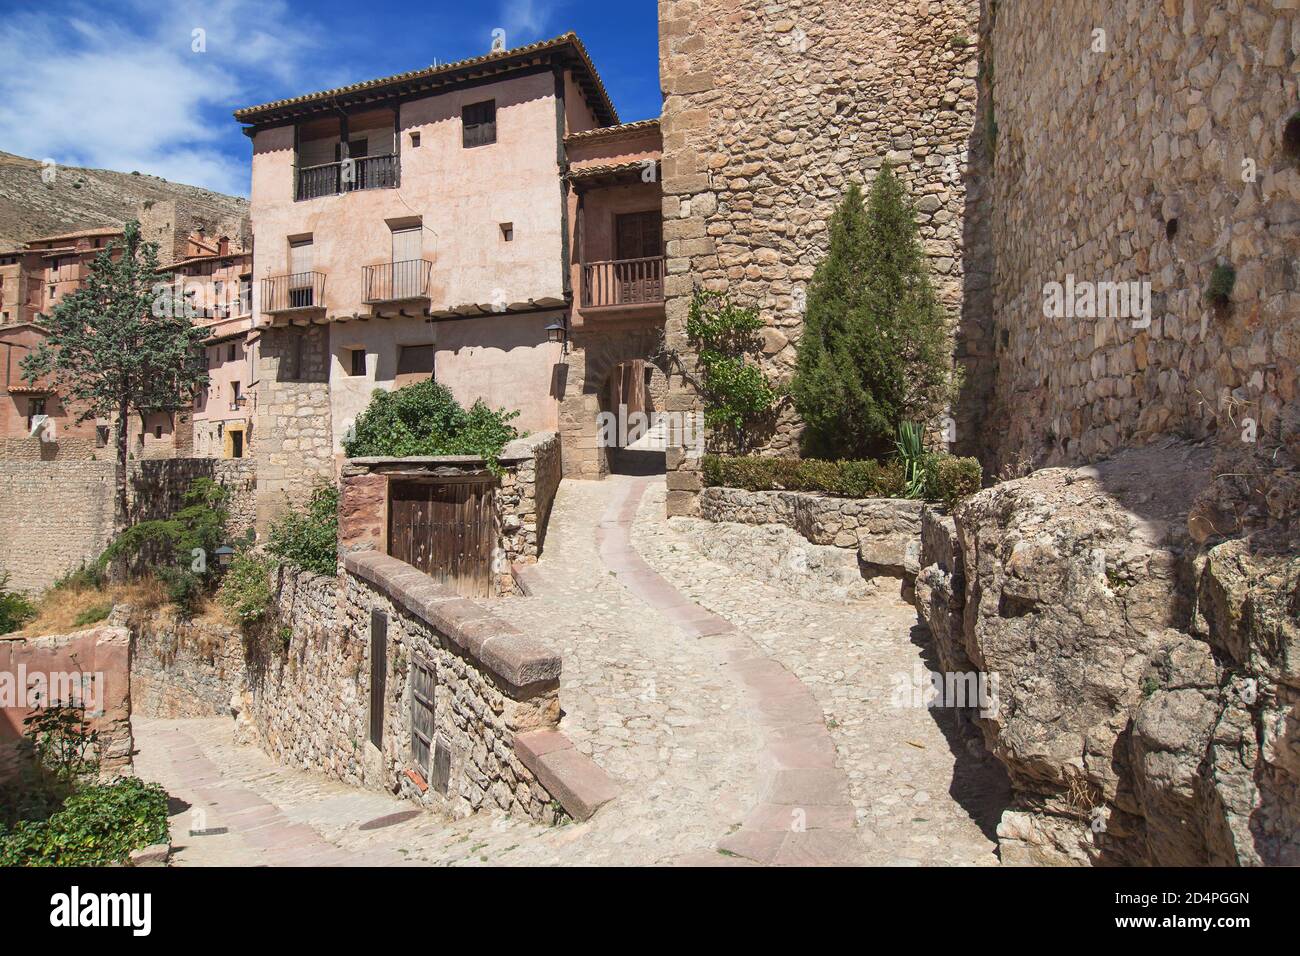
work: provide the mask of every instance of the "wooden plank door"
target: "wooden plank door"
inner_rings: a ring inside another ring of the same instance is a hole
[[[493,489],[489,480],[449,482],[392,482],[390,499],[389,553],[453,588],[464,596],[490,596],[492,588],[492,554],[495,541],[493,514]]]

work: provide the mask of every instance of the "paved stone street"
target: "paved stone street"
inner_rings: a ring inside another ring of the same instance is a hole
[[[912,608],[886,588],[864,603],[832,605],[800,600],[705,559],[664,515],[663,479],[614,476],[602,482],[564,481],[557,496],[542,560],[524,575],[532,596],[492,602],[495,613],[551,644],[564,656],[562,730],[617,781],[621,794],[588,822],[549,829],[490,813],[455,822],[384,794],[356,790],[302,770],[279,767],[254,748],[233,745],[229,721],[137,721],[140,773],[161,782],[185,804],[173,819],[178,863],[543,864],[801,863],[996,864],[991,832],[1005,787],[991,766],[969,756],[942,712],[895,705],[897,676],[909,681],[923,657]],[[206,828],[229,827],[227,834],[189,837],[195,818]]]

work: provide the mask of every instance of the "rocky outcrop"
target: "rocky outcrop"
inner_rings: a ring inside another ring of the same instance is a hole
[[[997,706],[993,713],[966,715],[1010,774],[1016,798],[998,828],[1003,860],[1015,863],[1215,865],[1300,862],[1300,741],[1297,736],[1300,561],[1293,546],[1247,538],[1198,544],[1188,530],[1188,507],[1209,479],[1210,449],[1166,442],[1083,469],[1049,469],[986,490],[961,503],[952,517],[926,510],[916,600],[944,670],[996,674]]]

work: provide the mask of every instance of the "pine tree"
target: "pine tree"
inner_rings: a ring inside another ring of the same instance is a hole
[[[82,408],[78,422],[94,417],[116,418],[117,476],[115,506],[116,531],[127,525],[127,423],[132,412],[144,418],[149,412],[174,411],[190,406],[197,391],[207,386],[208,378],[202,350],[208,331],[191,323],[184,308],[175,308],[168,281],[159,271],[157,244],[143,241],[138,221],[127,222],[122,241],[112,243],[92,262],[84,285],[63,299],[41,322],[49,336],[20,364],[27,382],[46,377],[70,405]]]
[[[886,162],[874,180],[865,207],[861,190],[852,184],[831,219],[829,251],[810,281],[803,334],[799,342],[796,373],[790,386],[794,404],[804,422],[803,454],[828,458],[872,458],[889,452],[901,421],[927,422],[941,411],[949,396],[952,377],[944,311],[930,283],[927,259],[919,241],[913,208],[904,187]]]

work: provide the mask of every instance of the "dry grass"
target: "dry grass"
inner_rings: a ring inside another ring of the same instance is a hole
[[[29,637],[68,633],[96,626],[102,621],[78,624],[78,620],[86,620],[94,610],[122,603],[131,603],[135,612],[156,612],[164,618],[168,613],[175,615],[176,609],[169,604],[166,586],[156,578],[149,576],[126,583],[102,588],[84,587],[65,587],[47,591],[38,603],[38,615],[16,633]]]

